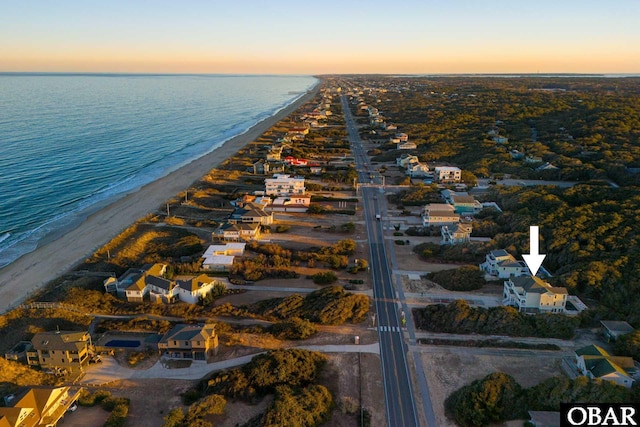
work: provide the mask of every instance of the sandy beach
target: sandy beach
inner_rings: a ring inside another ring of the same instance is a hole
[[[258,137],[276,123],[289,115],[316,94],[320,86],[319,84],[293,103],[273,116],[257,124],[246,132],[231,139],[212,152],[188,164],[160,179],[148,184],[93,213],[74,228],[55,239],[47,242],[0,270],[0,312],[5,312],[9,309],[23,302],[27,297],[47,283],[71,269],[141,217],[155,210],[164,202],[184,190],[243,147]]]

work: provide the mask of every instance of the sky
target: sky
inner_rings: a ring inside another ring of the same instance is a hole
[[[640,73],[640,0],[534,0],[423,0],[419,1],[337,0],[48,0],[0,0],[0,72],[82,72],[306,74],[369,73],[416,74],[455,73]]]

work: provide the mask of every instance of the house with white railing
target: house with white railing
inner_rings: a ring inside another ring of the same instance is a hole
[[[566,288],[562,287],[554,287],[543,280],[535,276],[521,276],[519,277],[512,277],[505,281],[503,287],[503,305],[516,307],[520,312],[531,313],[564,313],[568,294]]]

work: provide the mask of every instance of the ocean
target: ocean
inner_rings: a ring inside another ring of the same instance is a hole
[[[94,207],[112,200],[161,177],[220,146],[227,140],[239,134],[293,102],[318,81],[309,76],[168,75],[73,74],[0,74],[0,269],[24,254],[34,250],[42,239],[76,221]]]

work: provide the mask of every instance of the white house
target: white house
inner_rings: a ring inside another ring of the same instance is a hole
[[[458,167],[444,166],[439,166],[434,169],[435,174],[435,178],[438,182],[445,183],[452,183],[461,181],[461,171]]]
[[[470,236],[472,232],[472,224],[455,224],[447,227],[447,225],[441,227],[441,233],[442,239],[440,243],[442,245],[451,245],[468,243],[470,240]]]
[[[632,376],[636,371],[632,357],[612,356],[604,349],[596,345],[590,345],[585,347],[575,350],[576,364],[580,373],[592,379],[598,379],[610,381],[628,388],[632,387],[634,380]]]
[[[506,250],[502,249],[500,250],[495,250],[486,255],[485,262],[479,265],[479,268],[488,274],[500,278],[518,277],[528,275],[532,275],[524,261],[518,261],[510,254]]]
[[[446,204],[428,204],[423,209],[422,217],[423,219],[423,226],[425,227],[433,225],[450,225],[457,224],[460,220],[460,216],[454,212],[453,206]]]
[[[203,260],[202,267],[204,270],[215,271],[228,271],[231,267],[236,256],[243,256],[246,244],[234,242],[235,243],[227,243],[223,245],[210,245],[202,256]]]
[[[411,177],[425,177],[431,175],[428,166],[419,162],[414,163],[410,163],[406,168],[406,174]]]
[[[305,179],[301,177],[292,177],[287,174],[277,174],[270,178],[265,179],[266,195],[287,196],[305,194]]]
[[[149,281],[153,278],[163,279],[161,277],[165,274],[167,265],[162,264],[145,265],[142,269],[131,269],[118,279],[117,290],[125,286],[126,286],[124,293],[128,302],[142,302],[145,296],[150,293]],[[124,286],[119,285],[121,282]]]
[[[311,198],[310,196],[293,196],[289,197],[280,197],[276,198],[268,208],[270,210],[274,212],[294,212],[303,213],[307,211],[310,204]]]
[[[184,280],[177,280],[178,295],[180,300],[192,304],[196,304],[199,300],[199,298],[203,297],[210,293],[217,281],[204,274]]]
[[[517,307],[519,312],[532,313],[564,313],[568,294],[566,288],[562,287],[555,287],[535,276],[522,276],[520,277],[512,277],[505,281],[503,287],[503,305],[507,305]]]
[[[400,157],[396,158],[396,165],[405,168],[410,164],[413,163],[419,163],[419,160],[417,156],[411,154],[405,153],[400,156]]]

